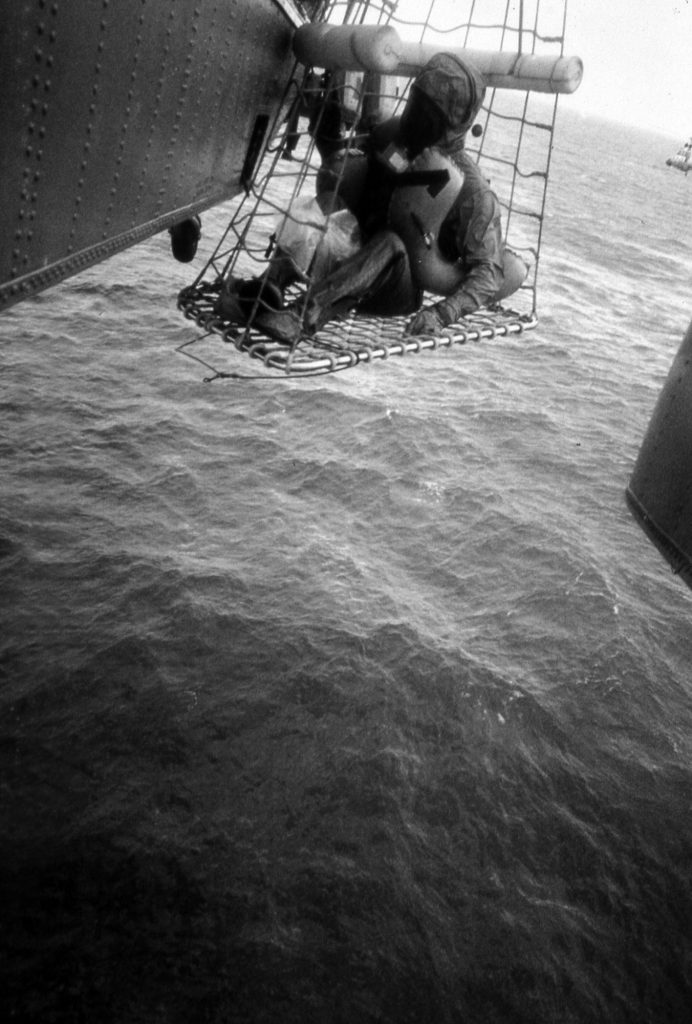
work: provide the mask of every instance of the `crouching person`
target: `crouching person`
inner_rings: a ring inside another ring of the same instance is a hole
[[[318,267],[304,296],[284,309],[281,289],[301,269],[284,252],[259,280],[276,286],[275,303],[265,305],[253,322],[264,334],[292,346],[304,335],[314,334],[324,323],[353,311],[382,316],[412,316],[406,328],[408,334],[434,334],[479,308],[496,303],[518,289],[528,274],[525,263],[503,245],[499,200],[465,149],[465,139],[482,105],[485,89],[481,74],[471,64],[452,54],[439,53],[430,60],[413,81],[403,114],[375,126],[359,152],[335,151],[327,156],[318,176],[318,199],[321,210],[341,210],[356,219],[358,231],[353,233],[353,249]],[[421,308],[425,291],[440,297],[434,304]]]

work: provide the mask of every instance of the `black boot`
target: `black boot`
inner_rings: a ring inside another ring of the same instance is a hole
[[[249,321],[253,314],[258,314],[265,310],[279,310],[283,305],[283,290],[263,276],[258,278],[244,279],[230,277],[225,280],[214,308],[217,314],[229,322],[244,325]]]
[[[169,232],[171,239],[172,252],[176,260],[180,262],[190,262],[196,254],[201,231],[201,218],[196,214],[193,218],[187,218],[169,228]]]
[[[273,340],[285,345],[295,348],[304,333],[301,318],[295,310],[289,307],[281,310],[264,310],[255,317],[252,323],[253,327]]]

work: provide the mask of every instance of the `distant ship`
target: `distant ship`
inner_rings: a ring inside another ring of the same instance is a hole
[[[666,161],[667,165],[683,171],[687,174],[692,167],[692,136],[679,148],[676,154],[670,157]]]

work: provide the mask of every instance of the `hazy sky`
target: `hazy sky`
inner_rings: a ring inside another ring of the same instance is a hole
[[[565,104],[615,120],[659,130],[683,141],[692,135],[692,5],[689,0],[569,0],[566,51],[583,59],[585,66],[583,83],[575,94],[564,99]]]
[[[655,130],[684,141],[692,134],[692,0],[567,0],[566,53],[582,57],[585,67],[584,80],[577,92],[561,101],[589,113]],[[458,15],[468,13],[469,3],[456,0],[435,0],[433,21],[443,26],[463,21]],[[502,22],[507,0],[477,0],[476,7],[491,19]],[[542,27],[555,31],[553,17],[562,15],[562,5],[552,0],[541,0]],[[420,16],[427,11],[430,0],[398,0],[402,17]],[[525,22],[532,24],[537,0],[525,0]],[[520,0],[510,0],[510,23],[516,24]]]

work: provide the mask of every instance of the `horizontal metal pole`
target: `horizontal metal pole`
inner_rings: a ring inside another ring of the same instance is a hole
[[[580,85],[583,75],[583,65],[580,58],[444,47],[434,44],[402,41],[392,26],[359,26],[312,23],[301,26],[294,35],[294,52],[298,60],[307,66],[353,71],[361,70],[402,77],[415,76],[441,49],[473,64],[482,75],[487,87],[553,93],[573,93]]]

